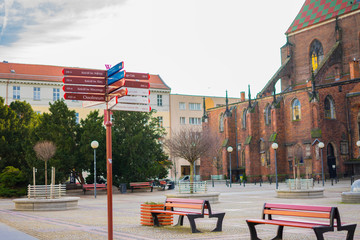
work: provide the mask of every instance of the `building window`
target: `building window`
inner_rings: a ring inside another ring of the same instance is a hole
[[[323,59],[323,49],[322,45],[319,41],[315,39],[311,44],[310,49],[310,57],[312,69],[314,72],[319,69],[318,68],[320,64]]]
[[[246,108],[243,112],[242,119],[242,128],[245,129],[246,129],[246,116],[247,112]]]
[[[40,87],[35,87],[33,88],[34,90],[34,100],[40,100]]]
[[[162,95],[157,95],[157,106],[161,106],[159,107],[163,106],[163,100],[162,102],[163,98],[162,100]]]
[[[201,104],[199,103],[189,103],[189,110],[201,110]]]
[[[325,99],[324,105],[325,111],[325,118],[330,119],[335,119],[335,109],[334,102],[331,96],[327,96]]]
[[[80,122],[79,113],[75,113],[75,118],[77,119],[75,119],[77,124],[81,123]]]
[[[224,131],[224,115],[225,114],[221,113],[219,121],[219,131],[222,132]]]
[[[189,124],[192,125],[201,125],[201,118],[197,118],[191,117],[189,119]]]
[[[179,102],[179,109],[182,110],[186,110],[186,104],[183,102]]]
[[[245,167],[246,166],[245,163],[246,165],[245,160],[245,150],[243,150],[241,154],[241,167]]]
[[[267,104],[267,105],[264,110],[264,112],[265,124],[267,125],[271,124],[271,104]]]
[[[17,100],[20,99],[20,86],[13,86],[13,99]]]
[[[348,150],[348,142],[346,141],[341,141],[340,144],[340,151],[342,155],[347,155],[349,153]]]
[[[158,121],[158,127],[163,127],[163,117],[162,116],[159,116],[157,117]]]
[[[180,117],[180,123],[181,125],[185,125],[186,123],[186,118],[184,117]]]
[[[266,151],[265,147],[265,143],[264,139],[260,138],[259,145],[260,149],[260,153],[265,153],[265,149]]]
[[[53,88],[53,101],[61,100],[60,99],[60,89],[56,88]]]
[[[297,121],[301,119],[301,106],[300,102],[296,97],[292,102],[292,119],[293,121]]]

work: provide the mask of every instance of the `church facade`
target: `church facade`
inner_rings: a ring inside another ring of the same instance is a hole
[[[359,69],[360,47],[360,0],[306,0],[300,11],[286,33],[286,43],[281,49],[281,65],[278,70],[254,99],[242,97],[240,102],[222,107],[209,109],[204,115],[203,129],[211,132],[221,138],[220,157],[202,157],[200,173],[203,179],[208,179],[212,175],[228,175],[231,170],[233,182],[242,176],[246,176],[248,181],[261,179],[265,180],[275,175],[275,158],[277,165],[277,172],[280,179],[290,177],[296,172],[305,177],[320,177],[323,168],[326,178],[332,178],[360,174],[360,155],[357,143],[360,139],[360,78]],[[273,142],[279,146],[275,151],[272,147]],[[234,149],[231,153],[227,152],[228,145]],[[276,91],[275,86],[279,86],[280,80],[281,90]],[[320,142],[324,144],[323,148],[318,147]]]

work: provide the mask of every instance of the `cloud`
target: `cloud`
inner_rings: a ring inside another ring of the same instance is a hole
[[[2,26],[0,34],[0,45],[7,46],[11,46],[22,38],[26,38],[26,42],[35,42],[39,43],[44,42],[54,42],[68,38],[75,39],[81,36],[59,36],[60,33],[79,21],[88,19],[92,12],[98,11],[102,9],[124,4],[127,0],[116,1],[110,0],[104,0],[100,1],[94,0],[75,1],[71,0],[65,0],[61,1],[55,0],[5,0],[4,4],[0,4],[0,22]],[[52,35],[56,37],[49,37]]]

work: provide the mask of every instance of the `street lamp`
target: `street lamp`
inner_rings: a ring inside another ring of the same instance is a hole
[[[323,142],[319,142],[318,146],[321,150],[321,161],[322,177],[322,184],[324,187],[324,176],[323,161],[323,152],[324,144]]]
[[[277,168],[277,160],[276,151],[278,148],[278,144],[274,142],[272,145],[273,150],[274,148],[275,154],[275,169],[276,185],[276,189],[278,189],[278,183]]]
[[[359,139],[356,143],[357,147],[360,148],[360,141]],[[0,159],[1,159],[1,158],[0,157]]]
[[[231,153],[233,150],[233,149],[230,145],[227,149],[227,150],[229,154],[229,171],[230,175],[229,173],[230,177],[230,187],[233,185],[231,185],[232,183],[232,179],[231,164]]]
[[[99,144],[96,140],[95,140],[91,142],[91,146],[94,150],[94,196],[96,199],[96,149],[98,148]]]

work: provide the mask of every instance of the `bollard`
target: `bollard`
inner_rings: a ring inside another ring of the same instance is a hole
[[[352,176],[351,179],[351,184],[349,185],[352,185],[354,181],[354,176]]]
[[[331,178],[331,184],[333,187],[333,178]]]
[[[254,180],[254,185],[256,185],[256,180]]]
[[[229,187],[228,180],[226,180],[226,186]]]
[[[214,187],[214,180],[212,178],[212,187]]]
[[[246,181],[244,179],[243,184],[244,188],[245,186]]]
[[[260,188],[262,185],[262,179],[260,179]]]

